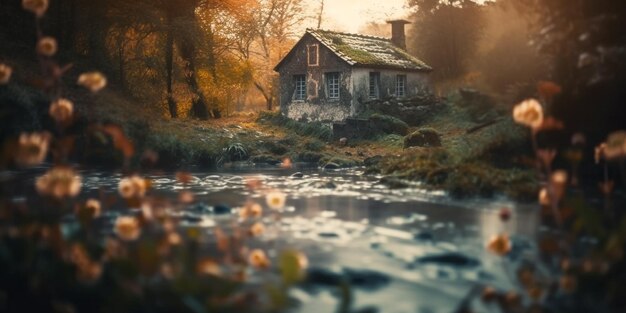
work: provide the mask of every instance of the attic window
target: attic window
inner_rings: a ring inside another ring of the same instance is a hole
[[[308,65],[311,66],[318,66],[319,64],[319,45],[317,44],[310,44],[312,45],[307,45],[307,53]]]
[[[397,75],[396,78],[396,97],[405,97],[406,95],[406,83],[407,79],[406,75]]]

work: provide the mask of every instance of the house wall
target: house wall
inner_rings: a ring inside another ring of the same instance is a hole
[[[339,121],[343,120],[351,115],[351,105],[353,101],[352,90],[352,73],[350,65],[338,57],[331,51],[320,43],[308,33],[295,47],[292,53],[279,69],[280,79],[280,108],[282,113],[293,120],[322,121]],[[332,100],[327,98],[324,74],[330,72],[340,72],[341,80],[340,99]],[[294,99],[295,84],[294,75],[306,75],[307,89],[307,99],[303,101]],[[317,66],[308,66],[307,46],[311,44],[319,44],[319,61]]]
[[[369,96],[369,72],[380,72],[380,88],[379,99],[395,97],[396,85],[396,75],[406,75],[407,79],[406,94],[405,98],[411,97],[417,95],[428,83],[428,74],[419,72],[406,72],[394,70],[363,68],[354,68],[352,72],[353,96],[352,108],[353,113],[359,113],[365,110],[365,102],[372,100]]]

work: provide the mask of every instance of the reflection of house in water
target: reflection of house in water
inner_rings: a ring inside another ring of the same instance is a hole
[[[372,100],[393,97],[402,98],[411,97],[419,92],[427,80],[427,74],[432,70],[429,66],[406,52],[404,27],[408,22],[404,20],[389,21],[392,26],[392,39],[385,38],[320,30],[308,29],[305,34],[286,56],[274,69],[280,74],[280,103],[281,111],[290,118],[323,121],[341,121],[365,110],[365,103]]]

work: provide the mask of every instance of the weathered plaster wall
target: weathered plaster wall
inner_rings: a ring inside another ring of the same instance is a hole
[[[366,109],[364,103],[374,99],[369,98],[369,72],[380,72],[380,90],[379,99],[395,97],[396,85],[396,75],[406,75],[407,79],[406,94],[404,98],[409,98],[419,94],[420,90],[428,86],[428,78],[426,73],[406,72],[400,71],[379,69],[359,68],[354,68],[352,72],[353,90],[354,90],[352,108],[357,113],[361,112]]]
[[[280,69],[280,111],[288,117],[296,120],[305,119],[311,121],[340,121],[350,116],[352,99],[351,67],[344,61],[339,58],[327,48],[316,41],[312,36],[307,34],[295,47],[294,51],[282,65]],[[341,80],[340,98],[336,100],[327,98],[324,73],[340,72]],[[307,85],[307,99],[303,101],[294,99],[295,84],[293,75],[306,75]],[[307,56],[307,45],[319,43],[319,61],[317,66],[309,66]]]

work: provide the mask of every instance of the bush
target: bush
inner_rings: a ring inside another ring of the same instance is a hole
[[[374,114],[369,117],[370,124],[374,129],[379,130],[387,134],[407,135],[409,128],[408,124],[401,120],[392,116],[379,114]]]

